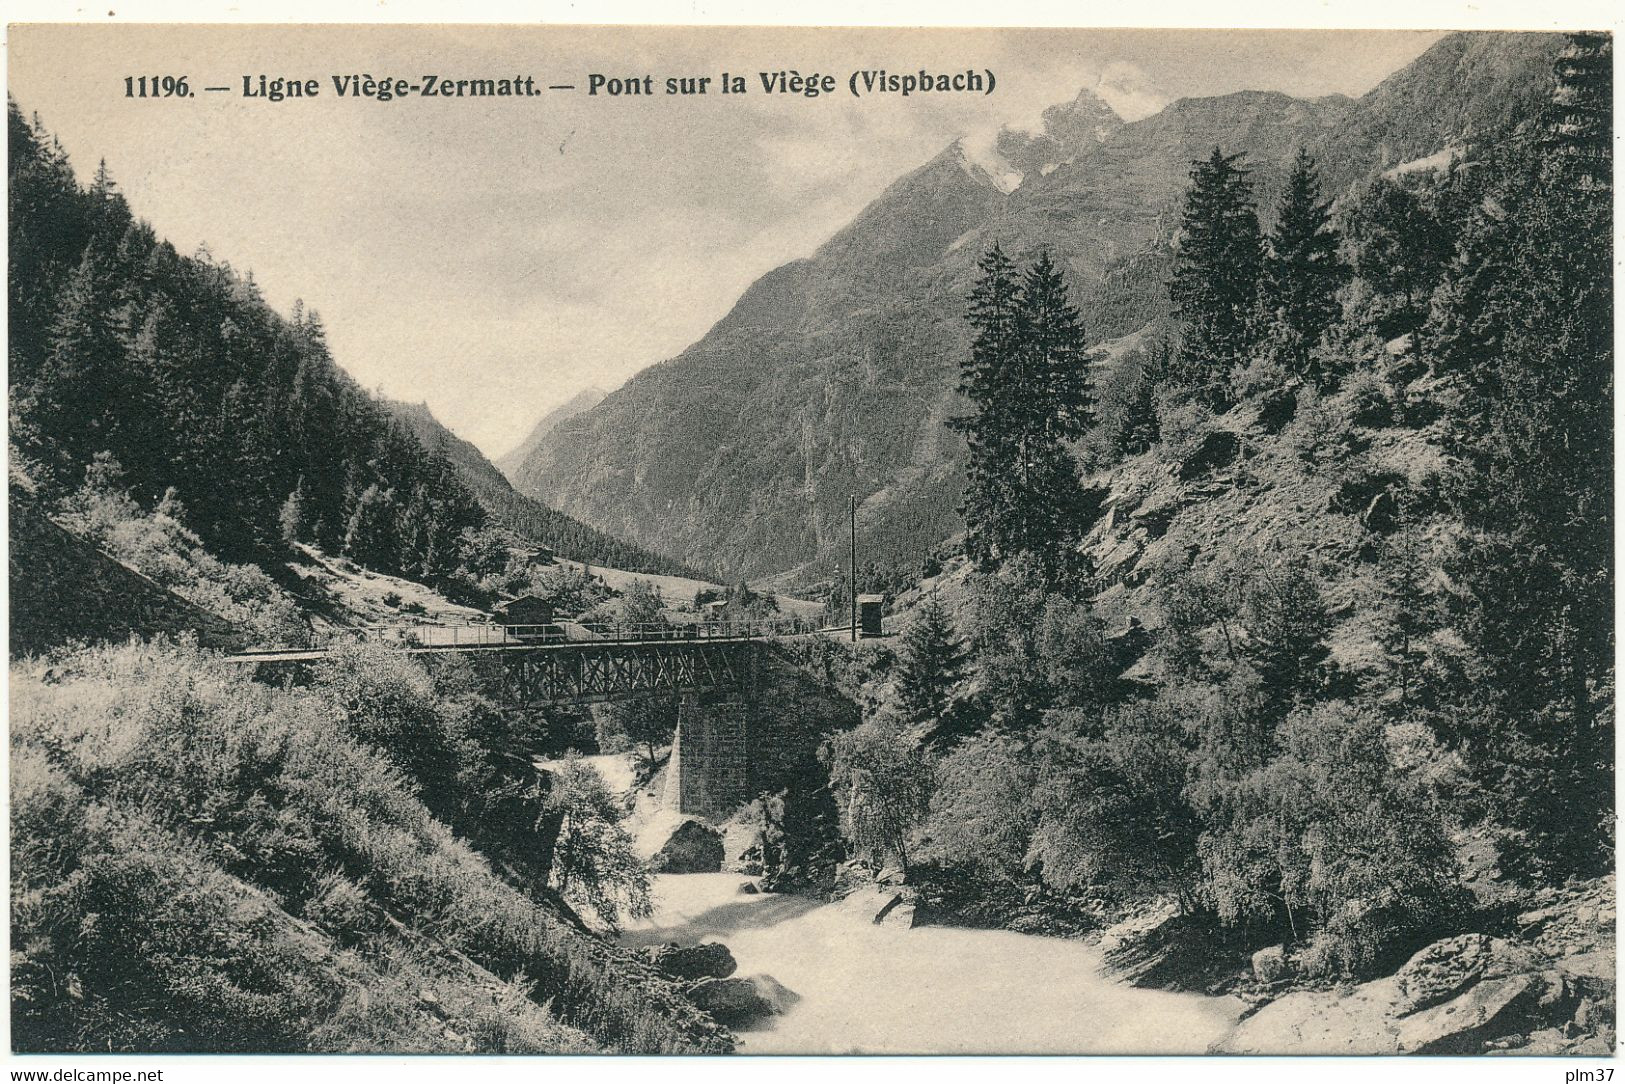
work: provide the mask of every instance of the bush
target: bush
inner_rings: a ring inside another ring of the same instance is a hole
[[[959,744],[937,763],[929,817],[921,833],[928,842],[928,856],[943,863],[976,869],[985,875],[1017,879],[1025,869],[1036,815],[1032,796],[1037,774],[1032,760],[1012,738],[986,733]]]
[[[1337,701],[1293,712],[1278,732],[1279,756],[1239,780],[1227,798],[1228,813],[1201,840],[1207,897],[1225,923],[1285,918],[1299,936],[1314,932],[1324,965],[1357,972],[1415,932],[1429,929],[1460,905],[1462,891],[1444,819],[1412,777],[1390,763],[1381,720],[1361,709]]]
[[[896,716],[883,712],[851,731],[833,736],[827,751],[831,789],[840,808],[843,833],[858,853],[881,865],[895,858],[906,871],[909,859],[909,842],[914,829],[928,813],[933,774],[917,741],[906,732]]]
[[[1394,418],[1396,395],[1395,390],[1383,376],[1369,369],[1360,369],[1346,383],[1344,391],[1349,403],[1349,415],[1355,424],[1370,427],[1382,427],[1391,424]]]
[[[1333,476],[1353,468],[1355,457],[1368,446],[1368,440],[1354,432],[1351,409],[1346,401],[1320,394],[1308,387],[1299,393],[1296,414],[1281,434],[1284,444],[1308,470]]]
[[[1092,720],[1080,729],[1075,712],[1056,712],[1035,745],[1032,757],[1039,766],[1031,800],[1038,814],[1028,858],[1048,885],[1059,890],[1108,885],[1129,896],[1173,894],[1188,908],[1194,905],[1198,866],[1196,843],[1201,825],[1183,787],[1191,762],[1191,739],[1180,711],[1170,702],[1137,703],[1110,713],[1098,738]]]
[[[557,890],[572,904],[590,909],[609,929],[616,930],[622,913],[633,918],[647,917],[651,911],[651,882],[647,865],[635,852],[631,838],[619,823],[622,811],[597,770],[573,754],[556,769],[547,799],[547,810],[562,818],[552,867]]]
[[[310,629],[293,600],[257,566],[223,563],[204,549],[200,538],[182,523],[183,510],[169,494],[152,513],[146,513],[121,489],[122,475],[117,465],[103,454],[88,472],[85,486],[62,502],[57,513],[66,527],[169,590],[244,631],[258,645],[305,644]]]
[[[1158,429],[1161,435],[1160,454],[1165,462],[1179,463],[1198,448],[1214,428],[1214,415],[1212,410],[1198,400],[1183,398],[1160,390],[1157,399]]]

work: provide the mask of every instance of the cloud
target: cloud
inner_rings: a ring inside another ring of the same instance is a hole
[[[1172,95],[1163,90],[1145,70],[1134,64],[1122,61],[1114,61],[1108,64],[1093,87],[1094,93],[1109,104],[1124,120],[1132,122],[1159,112],[1173,100]]]

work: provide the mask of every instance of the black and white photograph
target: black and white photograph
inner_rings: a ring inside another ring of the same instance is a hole
[[[7,26],[9,1059],[17,1067],[150,1068],[134,1055],[426,1055],[444,1080],[493,1064],[466,1055],[1179,1055],[1186,1075],[1248,1055],[1558,1058],[1527,1079],[1607,1082],[1616,1050],[1613,33],[1601,21],[1504,30],[125,22],[109,19]],[[277,1060],[331,1080],[374,1063]]]

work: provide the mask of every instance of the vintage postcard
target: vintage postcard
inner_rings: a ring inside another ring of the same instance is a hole
[[[8,27],[10,1041],[13,1054],[1613,1055],[1616,1039],[1614,834],[1613,55],[1607,26],[1463,31],[112,24],[19,23]]]

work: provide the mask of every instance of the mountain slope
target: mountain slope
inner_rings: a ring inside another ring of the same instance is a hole
[[[519,468],[554,429],[563,422],[596,406],[608,393],[600,388],[592,387],[577,394],[563,404],[546,413],[536,424],[519,445],[509,452],[493,460],[494,465],[506,476],[511,479],[515,470]]]
[[[1070,133],[1066,147],[1046,146],[1038,158],[1066,160],[1028,174],[1010,193],[956,144],[899,181],[812,256],[764,275],[706,335],[676,358],[646,370],[593,409],[557,427],[512,474],[518,487],[601,529],[740,576],[809,566],[820,573],[843,559],[847,494],[859,496],[860,549],[884,562],[908,565],[954,531],[963,447],[940,423],[963,408],[953,388],[968,338],[961,314],[978,255],[995,240],[1018,259],[1046,247],[1065,263],[1096,341],[1132,332],[1165,310],[1162,269],[1191,160],[1216,145],[1248,152],[1261,206],[1268,209],[1298,146],[1317,154],[1330,192],[1448,144],[1485,138],[1527,116],[1529,100],[1545,86],[1560,39],[1556,35],[1466,34],[1450,36],[1362,98],[1297,99],[1270,91],[1177,101],[1152,117],[1119,126],[1103,124],[1086,98],[1071,129],[1059,113],[1052,128]]]
[[[568,556],[593,564],[603,564],[628,571],[682,576],[699,579],[712,578],[682,563],[605,534],[514,490],[506,478],[473,444],[456,436],[436,419],[426,405],[386,400],[383,405],[427,450],[446,456],[461,483],[468,489],[490,518],[525,538]]]

